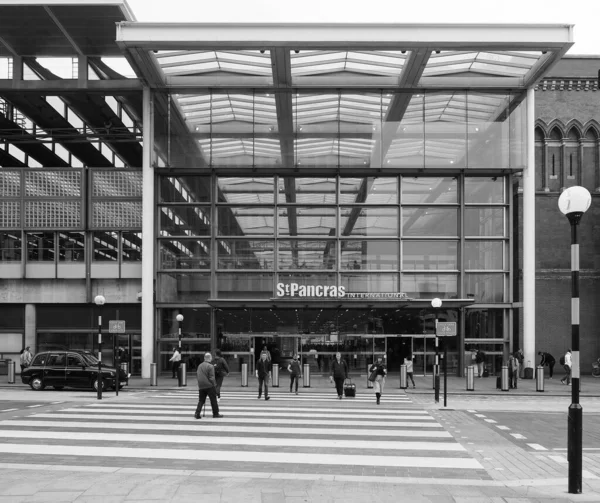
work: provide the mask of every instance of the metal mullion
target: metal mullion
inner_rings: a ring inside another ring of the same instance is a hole
[[[459,255],[458,260],[460,284],[458,290],[459,298],[464,298],[465,266],[464,262],[465,248],[465,202],[465,174],[459,174],[457,180],[459,188],[458,192],[459,202]]]
[[[210,186],[211,190],[211,195],[210,210],[211,214],[210,245],[209,245],[211,252],[212,258],[210,266],[210,297],[215,298],[217,294],[217,274],[216,274],[218,263],[218,242],[217,238],[218,232],[218,213],[217,208],[218,186],[218,178],[214,170],[211,175],[211,182]],[[211,346],[212,344],[212,332],[211,334]]]

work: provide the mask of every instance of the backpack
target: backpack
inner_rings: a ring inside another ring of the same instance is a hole
[[[565,355],[561,356],[559,361],[560,365],[565,365],[565,356],[563,356]]]
[[[225,376],[228,374],[223,363],[223,359],[219,358],[215,364],[214,366],[215,368],[215,373],[217,377]]]

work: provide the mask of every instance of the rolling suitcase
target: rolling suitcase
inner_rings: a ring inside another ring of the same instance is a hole
[[[349,378],[344,381],[344,393],[345,397],[355,397],[356,395],[356,385],[352,383],[351,379]]]

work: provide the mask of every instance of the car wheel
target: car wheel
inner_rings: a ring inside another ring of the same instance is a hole
[[[30,382],[30,386],[33,390],[38,391],[44,390],[45,386],[41,377],[36,376],[32,378]]]
[[[95,378],[92,382],[92,386],[95,391],[98,391],[98,380],[96,379]],[[105,391],[106,389],[106,384],[103,379],[102,384],[102,390]]]
[[[60,390],[59,391],[64,389],[64,386],[54,386],[55,391],[56,390]]]

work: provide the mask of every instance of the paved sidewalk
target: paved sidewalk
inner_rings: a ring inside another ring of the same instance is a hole
[[[571,396],[571,387],[561,384],[560,376],[544,380],[544,392],[536,392],[536,380],[519,380],[517,389],[511,389],[507,391],[496,390],[496,377],[475,378],[474,391],[466,391],[466,379],[453,376],[447,376],[448,395],[482,396],[496,395],[509,396]],[[124,391],[155,389],[173,389],[178,388],[177,380],[172,378],[168,375],[159,376],[157,388],[150,385],[150,380],[137,377],[130,378],[129,384]],[[416,388],[409,386],[405,392],[410,395],[434,395],[432,376],[415,376]],[[600,397],[600,379],[587,375],[582,377],[581,386],[581,397]],[[334,389],[327,375],[319,374],[312,374],[310,380],[310,390],[333,391]],[[15,384],[8,384],[7,376],[0,376],[0,388],[17,389],[29,389],[29,386],[23,384],[17,374]],[[223,388],[241,388],[241,374],[233,372],[224,381]],[[373,392],[367,386],[367,375],[351,374],[358,391]],[[386,389],[391,390],[400,390],[400,381],[398,373],[391,373],[386,380]],[[189,372],[187,378],[187,388],[193,388],[197,385],[195,372]],[[285,389],[289,384],[289,376],[283,371],[280,375],[280,388]],[[248,389],[254,389],[257,385],[257,380],[250,374],[248,381]],[[443,395],[443,374],[440,380],[440,394]]]

